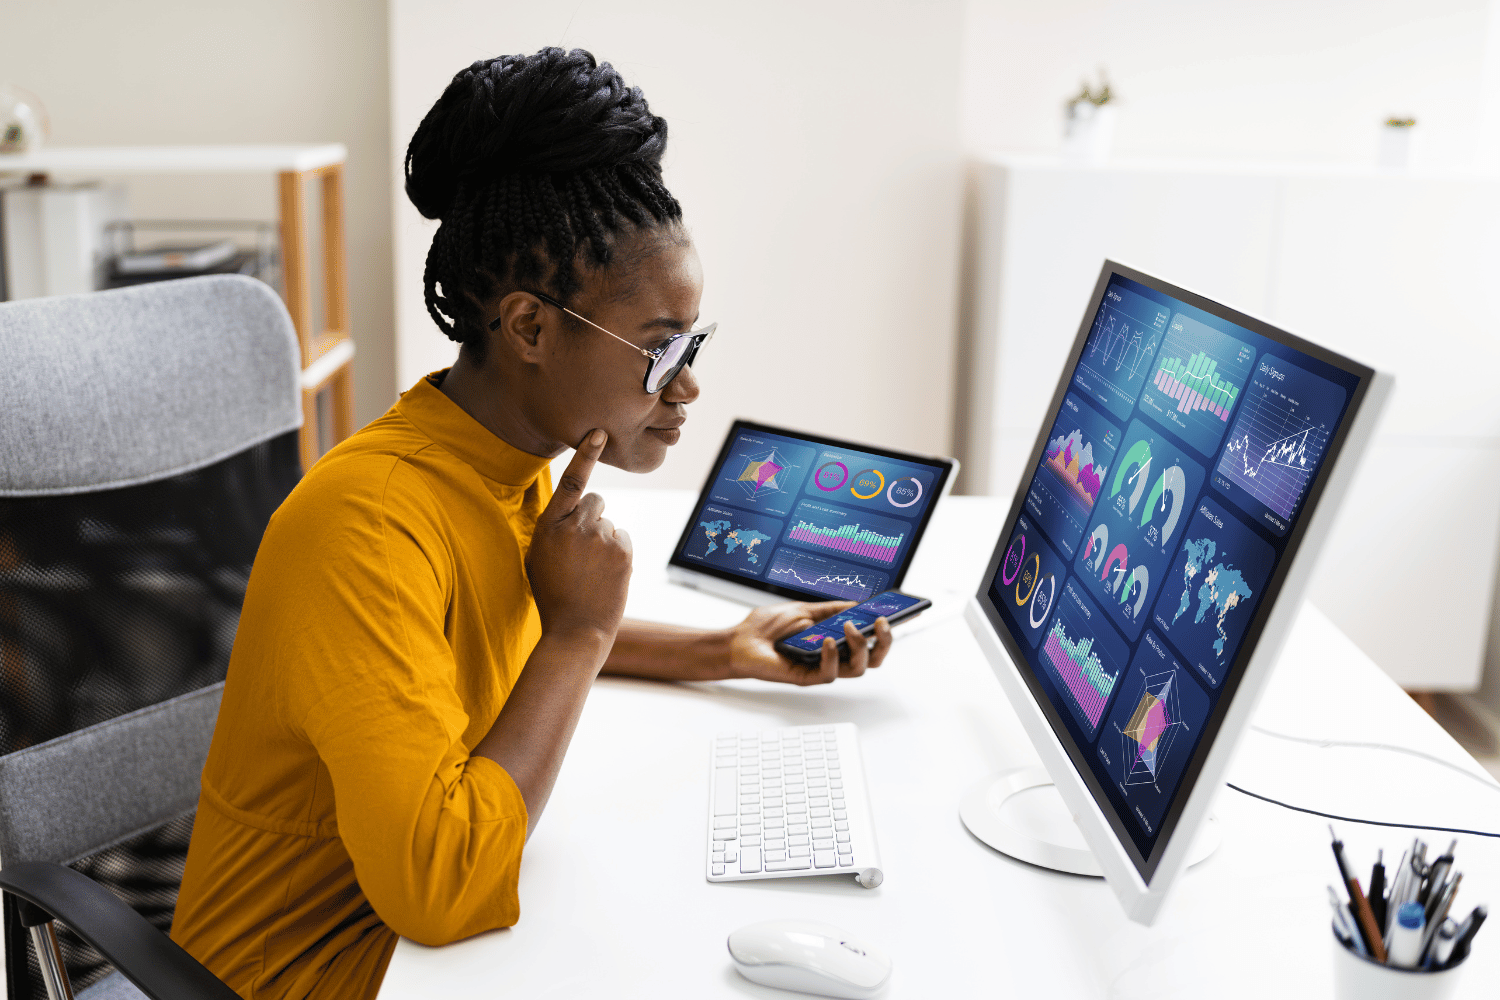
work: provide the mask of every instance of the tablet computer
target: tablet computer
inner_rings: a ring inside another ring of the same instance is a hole
[[[953,458],[918,455],[739,420],[731,427],[669,561],[668,576],[675,582],[756,605],[789,599],[862,601],[881,591],[899,588],[940,498],[948,492],[959,464]]]

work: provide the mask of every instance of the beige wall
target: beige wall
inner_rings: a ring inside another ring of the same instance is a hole
[[[357,420],[362,424],[383,412],[395,398],[391,280],[389,131],[385,4],[353,0],[260,0],[256,2],[208,3],[185,0],[0,0],[0,78],[26,87],[42,97],[53,124],[53,145],[172,144],[340,141],[347,144],[346,197],[352,325],[359,353],[355,363]],[[275,219],[275,181],[269,174],[129,179],[131,212],[135,217]]]
[[[705,387],[682,438],[661,470],[644,480],[603,468],[594,483],[699,487],[730,420],[739,415],[922,451],[945,451],[950,444],[959,208],[958,53],[961,16],[959,0],[831,0],[730,5],[643,0],[624,5],[592,0],[555,5],[487,0],[391,0],[392,162],[398,163],[414,128],[454,73],[475,59],[556,44],[585,47],[617,66],[671,124],[665,179],[683,205],[706,270],[703,318],[720,321],[720,333],[696,364]],[[426,316],[420,278],[432,228],[395,192],[398,372],[404,384],[451,360],[454,350]]]

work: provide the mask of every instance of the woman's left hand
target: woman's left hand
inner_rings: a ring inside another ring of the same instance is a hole
[[[797,664],[779,655],[774,648],[776,642],[853,606],[853,602],[836,601],[819,603],[791,602],[755,609],[742,622],[730,630],[729,675],[736,678],[752,678],[801,685],[830,683],[839,677],[857,677],[881,664],[891,648],[892,634],[888,622],[881,617],[875,622],[873,647],[851,624],[846,624],[845,633],[850,651],[848,660],[840,664],[837,648],[832,639],[825,640],[819,665],[814,667]]]

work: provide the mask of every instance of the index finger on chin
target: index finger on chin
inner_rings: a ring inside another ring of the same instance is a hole
[[[603,429],[593,429],[580,443],[575,453],[556,484],[552,497],[543,513],[543,518],[561,519],[571,514],[585,494],[590,476],[608,440],[608,434]]]

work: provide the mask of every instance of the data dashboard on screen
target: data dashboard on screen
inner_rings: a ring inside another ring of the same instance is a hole
[[[789,597],[860,601],[900,585],[936,503],[946,489],[954,464],[951,459],[916,456],[739,421],[732,427],[671,560],[670,564]]]
[[[1363,377],[1308,352],[1335,357],[1262,325],[1265,334],[1116,272],[1109,275],[1056,407],[1045,419],[1046,437],[1003,534],[986,593],[1013,641],[1012,657],[1096,799],[1148,881],[1204,748],[1234,688],[1260,604],[1273,598],[1279,569],[1297,543],[1297,526]]]

